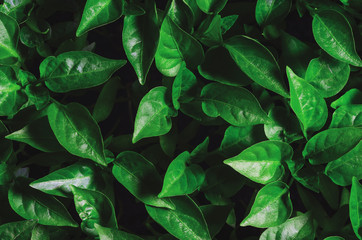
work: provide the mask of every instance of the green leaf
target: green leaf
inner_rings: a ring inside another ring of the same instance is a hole
[[[53,226],[46,226],[38,224],[33,229],[31,237],[31,240],[56,240],[67,239],[72,237],[72,232],[65,228]]]
[[[349,203],[349,210],[351,223],[354,231],[357,237],[360,239],[362,238],[361,230],[362,228],[362,204],[361,206],[362,201],[361,196],[362,198],[362,187],[356,177],[354,177],[352,181],[352,185]]]
[[[256,6],[255,12],[255,16],[256,20],[259,25],[264,26],[272,23],[279,22],[285,18],[288,14],[290,10],[292,5],[292,1],[290,0],[271,0],[273,1],[267,0],[258,0]]]
[[[133,67],[137,75],[139,81],[142,85],[145,84],[147,75],[155,56],[158,44],[160,32],[158,25],[158,18],[156,8],[153,1],[147,0],[147,10],[144,15],[138,16],[131,15],[124,18],[124,22],[122,36],[123,47],[127,56],[127,58]]]
[[[100,169],[95,167],[94,165],[86,161],[82,161],[71,165],[54,171],[47,175],[34,181],[30,185],[31,187],[39,190],[45,193],[63,197],[72,198],[73,196],[71,189],[71,185],[82,188],[90,190],[94,190],[103,191],[106,184],[102,178],[100,174]]]
[[[362,104],[357,104],[353,105],[343,105],[337,108],[333,114],[332,116],[332,120],[329,128],[333,128],[352,127],[361,127],[362,125]]]
[[[21,91],[21,86],[17,83],[17,79],[16,75],[14,71],[11,67],[5,66],[0,66],[0,116],[11,116],[15,115],[26,102],[27,98],[25,94]],[[1,54],[1,42],[0,44],[0,56]],[[1,19],[1,12],[0,17]],[[1,65],[1,59],[0,62]]]
[[[2,36],[0,40],[0,64],[5,65],[12,65],[18,62],[20,57],[17,51],[17,47],[19,38],[19,28],[18,24],[15,19],[12,18],[1,12],[0,13],[0,35]]]
[[[185,31],[189,33],[191,32],[194,22],[194,15],[192,10],[188,4],[185,1],[181,0],[172,0],[167,12],[167,16],[178,26]]]
[[[287,68],[287,75],[289,80],[291,97],[290,105],[293,110],[301,123],[301,127],[305,136],[307,137],[307,133],[317,131],[321,129],[325,125],[328,115],[328,111],[326,103],[324,99],[314,87],[304,80],[296,75],[288,66]]]
[[[293,207],[289,194],[288,186],[282,182],[274,182],[265,186],[257,193],[256,197],[249,214],[241,223],[240,226],[252,226],[260,228],[264,228],[273,227],[277,226],[283,223],[291,216]]]
[[[9,16],[12,17],[17,20],[18,23],[22,23],[24,21],[28,18],[28,16],[32,10],[33,4],[32,0],[4,0],[3,3],[0,8],[0,12],[4,13]]]
[[[10,183],[13,180],[14,176],[14,167],[6,163],[0,163],[0,186],[6,185]]]
[[[194,34],[198,40],[199,40],[205,45],[211,47],[215,45],[220,45],[224,42],[223,41],[221,30],[221,16],[219,15],[210,15],[202,22],[198,28],[196,33]]]
[[[97,224],[107,227],[114,228],[118,228],[116,216],[114,208],[112,203],[107,196],[100,192],[76,187],[72,184],[70,187],[74,195],[74,199],[75,207],[79,215],[82,220],[81,227],[84,232],[88,234],[93,236],[97,236],[98,232],[95,226]]]
[[[321,57],[311,60],[308,67],[305,77],[305,80],[318,90],[319,93],[325,98],[331,97],[335,95],[341,91],[348,81],[350,72],[350,68],[348,64],[337,60],[327,55],[322,55]]]
[[[48,117],[50,125],[59,143],[70,153],[77,156],[90,159],[102,165],[106,166],[104,151],[103,139],[98,125],[89,112],[83,105],[76,103],[71,103],[67,105],[63,105],[56,103],[52,103],[48,109]]]
[[[208,80],[216,81],[225,84],[233,86],[244,86],[249,84],[253,81],[237,66],[235,62],[231,57],[227,49],[223,47],[215,46],[216,47],[209,48],[206,53],[204,62],[198,67],[199,72],[202,76]]]
[[[57,152],[64,151],[64,148],[60,145],[58,141],[54,135],[51,128],[50,128],[48,120],[46,116],[39,119],[33,121],[21,129],[10,134],[5,137],[10,140],[22,142],[27,144],[41,151],[46,152]]]
[[[32,230],[37,223],[37,221],[35,220],[27,220],[23,221],[20,221],[7,223],[0,226],[0,239],[9,240],[21,240],[30,239]]]
[[[345,238],[338,236],[329,236],[329,237],[322,239],[325,240],[345,240]]]
[[[275,59],[269,50],[257,41],[253,39],[246,36],[236,36],[225,41],[225,46],[236,63],[242,71],[254,81],[260,85],[283,96],[288,98],[289,96],[287,89],[283,80],[279,66]]]
[[[315,240],[315,228],[313,223],[313,219],[310,213],[306,213],[293,218],[289,219],[284,223],[278,226],[269,228],[263,232],[259,239],[262,240],[272,240],[276,239],[291,240]]]
[[[224,85],[217,83],[210,83],[203,88],[201,93],[202,103],[202,108],[206,115],[213,117],[217,117],[219,116],[229,123],[235,126],[247,126],[260,124],[267,123],[270,121],[266,114],[261,107],[254,95],[250,93],[247,89],[239,87],[235,87]]]
[[[203,161],[207,155],[208,151],[209,141],[209,137],[206,137],[205,140],[195,147],[190,154],[190,162],[193,163],[198,163]]]
[[[82,16],[79,26],[76,32],[76,36],[78,37],[84,34],[93,29],[110,23],[115,21],[121,17],[123,13],[124,0],[119,0],[115,1],[111,0],[87,0]]]
[[[229,205],[224,206],[210,205],[205,205],[200,207],[201,210],[205,218],[211,237],[214,238],[216,234],[218,234],[222,228],[224,226],[228,216],[233,206]]]
[[[159,207],[170,208],[174,208],[172,202],[168,199],[161,199],[156,196],[160,192],[162,185],[162,180],[155,167],[155,166],[141,155],[135,152],[126,151],[121,153],[117,156],[113,166],[112,172],[117,181],[121,183],[128,191],[138,199],[144,203],[148,205]]]
[[[296,180],[305,187],[317,193],[321,192],[320,191],[320,177],[318,172],[303,159],[295,158],[297,159],[292,159],[286,162],[291,173],[294,179]]]
[[[196,2],[199,8],[204,12],[208,14],[216,14],[220,12],[225,6],[227,2],[227,0],[196,0]]]
[[[331,107],[335,109],[341,106],[345,105],[358,104],[362,104],[362,92],[358,89],[354,88],[349,90],[336,100],[335,101],[331,103]]]
[[[203,215],[200,209],[192,199],[187,196],[181,197],[175,197],[171,200],[176,207],[174,210],[163,208],[159,208],[146,205],[146,209],[149,215],[158,223],[163,227],[171,234],[177,238],[181,240],[211,240],[207,225]]]
[[[194,69],[200,64],[201,64],[204,58],[204,53],[201,44],[190,35],[184,31],[172,21],[170,17],[166,16],[162,23],[161,28],[159,43],[156,53],[155,58],[156,67],[163,75],[167,76],[172,77],[176,76],[180,69],[183,61],[184,61],[189,69]]]
[[[49,91],[47,88],[42,85],[27,85],[25,88],[25,92],[28,97],[29,101],[33,103],[38,111],[44,108],[48,105],[50,98]]]
[[[328,129],[317,134],[312,137],[307,143],[303,151],[303,157],[308,158],[310,163],[314,165],[327,163],[339,158],[348,152],[352,149],[358,144],[362,137],[362,129],[358,128],[349,127],[347,128],[336,128]]]
[[[139,105],[136,117],[132,141],[134,143],[144,138],[163,135],[169,132],[172,126],[171,118],[178,114],[172,107],[171,101],[167,98],[166,93],[166,87],[160,86],[152,89],[143,97]]]
[[[196,189],[200,187],[204,180],[205,176],[203,169],[199,166],[195,164],[188,166],[187,164],[190,159],[190,153],[186,151],[176,157],[169,165],[166,172],[164,179],[163,186],[161,191],[158,195],[159,198],[176,196],[189,194],[193,193]]]
[[[8,129],[6,127],[0,119],[0,162],[6,162],[9,158],[11,155],[13,151],[13,144],[11,140],[8,140],[3,137],[9,134],[9,133]]]
[[[239,16],[240,15],[232,15],[228,16],[222,17],[221,22],[221,28],[222,34],[225,34],[229,29],[233,27]]]
[[[75,90],[88,88],[100,85],[107,81],[115,71],[125,65],[126,61],[124,60],[116,60],[105,58],[93,53],[85,51],[74,51],[70,52],[66,52],[59,55],[57,57],[51,56],[42,61],[39,68],[41,77],[45,82],[46,86],[53,92],[63,93]]]
[[[362,179],[362,170],[360,166],[362,165],[362,141],[360,141],[354,148],[339,158],[335,160],[328,163],[325,169],[325,174],[330,177],[335,184],[342,186],[349,186],[352,182],[352,177],[356,177],[358,180]]]
[[[77,227],[78,225],[72,218],[63,204],[53,196],[50,196],[37,190],[31,188],[27,185],[31,182],[31,179],[27,179],[22,177],[16,179],[15,184],[9,189],[8,196],[9,202],[11,207],[17,214],[26,219],[31,219],[38,220],[39,224],[54,226],[64,226]]]
[[[286,143],[278,141],[265,141],[253,145],[243,151],[238,155],[234,157],[224,160],[224,163],[230,166],[235,170],[249,179],[258,183],[265,184],[275,181],[279,179],[283,176],[285,170],[281,162],[287,161],[291,159],[293,155],[293,149]]]
[[[351,26],[347,19],[339,12],[332,10],[325,10],[318,13],[314,15],[312,26],[313,32],[314,37],[319,46],[330,55],[338,60],[345,62],[354,66],[362,67],[362,62],[356,51],[355,43]]]
[[[116,100],[116,98],[118,91],[121,87],[121,79],[118,77],[112,77],[103,87],[98,97],[92,113],[93,118],[98,122],[99,122],[103,121],[107,119],[111,113]]]
[[[104,227],[96,223],[94,225],[99,235],[100,239],[101,240],[118,240],[122,239],[131,240],[143,240],[142,238],[137,236],[133,234],[128,233],[123,231],[117,230],[118,229]]]
[[[174,80],[172,87],[172,99],[173,105],[176,110],[180,110],[180,103],[187,103],[193,100],[198,94],[197,92],[198,88],[198,82],[194,74],[183,65]]]

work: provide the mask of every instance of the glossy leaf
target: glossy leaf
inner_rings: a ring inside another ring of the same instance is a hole
[[[362,125],[362,104],[357,104],[353,105],[343,105],[337,108],[333,114],[331,123],[329,128],[353,127],[361,127]]]
[[[17,47],[19,38],[19,28],[18,24],[15,19],[12,18],[1,12],[0,13],[0,35],[2,36],[0,40],[0,64],[5,65],[12,65],[18,62],[18,61],[20,57],[17,51]]]
[[[247,75],[254,81],[260,85],[266,88],[279,94],[284,97],[289,97],[289,95],[284,82],[283,81],[279,66],[275,59],[268,49],[255,40],[246,36],[236,36],[225,41],[225,46],[229,52],[231,56],[242,71]]]
[[[160,86],[152,89],[143,97],[139,105],[135,121],[135,125],[133,135],[132,142],[135,143],[144,138],[163,135],[169,132],[172,126],[171,117],[175,116],[177,113],[172,107],[169,99],[167,99],[166,92],[166,87]]]
[[[241,222],[240,226],[252,226],[260,228],[274,227],[279,225],[285,222],[290,216],[292,212],[292,204],[290,199],[288,187],[285,183],[281,182],[274,182],[267,185],[260,189],[256,196],[255,200],[251,209],[247,217]]]
[[[191,32],[194,22],[194,15],[192,10],[189,5],[185,1],[181,0],[172,0],[169,7],[167,12],[167,16],[169,16],[175,24],[185,31],[189,33]]]
[[[188,166],[187,164],[190,158],[190,153],[186,151],[179,155],[170,163],[168,167],[165,175],[162,189],[158,196],[159,198],[165,197],[169,197],[189,194],[193,193],[196,189],[200,187],[204,180],[205,176],[203,169],[199,166],[195,164]]]
[[[77,156],[90,159],[102,165],[107,165],[105,161],[103,139],[99,127],[86,108],[78,103],[71,103],[67,105],[63,105],[56,103],[52,103],[49,107],[47,112],[48,114],[49,123],[59,143],[70,153]]]
[[[293,150],[287,143],[276,141],[265,141],[253,145],[243,151],[238,155],[234,157],[224,160],[224,163],[230,166],[239,173],[243,175],[251,180],[262,184],[266,184],[277,180],[281,178],[284,173],[284,168],[282,162],[286,161],[291,159],[293,155]]]
[[[137,236],[133,234],[128,233],[123,231],[117,230],[118,229],[104,227],[96,223],[94,224],[97,232],[98,232],[100,239],[101,240],[116,240],[120,239],[133,240],[142,240],[142,238]]]
[[[83,231],[90,235],[97,236],[98,232],[95,226],[97,224],[107,227],[114,228],[118,228],[116,216],[114,208],[112,203],[108,197],[101,192],[85,189],[79,188],[72,185],[70,187],[74,196],[75,207],[79,215],[82,220],[81,227]]]
[[[124,0],[100,0],[102,1],[94,0],[87,0],[78,29],[77,28],[76,36],[78,37],[93,29],[110,23],[115,21],[123,15]]]
[[[140,16],[135,16],[133,15],[124,17],[124,24],[123,28],[122,37],[123,47],[127,56],[127,58],[132,65],[137,75],[139,82],[143,85],[146,81],[147,75],[155,56],[158,44],[160,32],[158,25],[158,18],[156,9],[153,1],[147,1],[147,10],[145,14]]]
[[[237,20],[239,16],[237,15],[232,15],[224,17],[221,20],[221,26],[222,34],[225,34],[229,29],[233,27],[233,26]]]
[[[200,209],[192,199],[186,196],[181,197],[175,197],[171,200],[175,206],[174,210],[163,208],[159,208],[146,205],[146,209],[149,215],[158,223],[163,227],[171,234],[177,238],[181,240],[211,240],[207,225],[203,215]]]
[[[342,186],[349,186],[352,182],[352,177],[356,177],[358,180],[362,179],[362,170],[360,167],[362,163],[362,141],[360,141],[355,147],[345,154],[339,158],[331,162],[329,162],[325,169],[325,174],[330,177],[335,184]]]
[[[190,35],[184,31],[178,26],[167,16],[166,16],[161,26],[159,44],[156,52],[155,59],[156,67],[163,75],[167,76],[172,77],[176,76],[180,69],[183,61],[184,61],[189,69],[194,69],[203,61],[204,57],[204,53],[202,47],[199,42]]]
[[[272,240],[276,239],[291,240],[315,240],[315,228],[313,223],[313,219],[310,213],[306,213],[293,218],[289,219],[284,223],[280,225],[275,227],[271,227],[264,231],[260,237],[260,240]]]
[[[211,16],[213,15],[209,16],[202,22],[198,28],[197,32],[195,34],[196,38],[201,41],[204,45],[211,47],[216,45],[220,45],[224,42],[223,41],[221,29],[221,17],[222,16],[218,15]]]
[[[10,134],[5,137],[10,140],[22,142],[27,144],[41,151],[46,152],[55,152],[64,151],[64,148],[60,145],[58,141],[54,135],[51,128],[50,128],[48,120],[46,116],[32,122],[21,129]]]
[[[11,207],[17,214],[26,219],[31,219],[38,220],[39,224],[54,226],[63,226],[78,227],[77,223],[73,220],[65,207],[61,202],[54,197],[41,192],[37,190],[33,189],[28,186],[31,180],[23,178],[17,178],[14,185],[9,189],[8,196]]]
[[[217,117],[219,116],[229,123],[235,126],[247,126],[260,124],[267,123],[270,121],[266,114],[261,107],[257,100],[247,89],[239,87],[233,87],[216,83],[212,83],[205,86],[202,90],[201,96],[202,100],[202,108],[206,115],[213,117]]]
[[[20,23],[24,21],[28,18],[29,11],[31,10],[32,6],[33,5],[31,0],[4,0],[3,3],[0,8],[0,12],[2,12],[9,16],[14,18],[15,19]]]
[[[321,57],[314,59],[310,62],[306,73],[305,80],[318,90],[319,93],[325,98],[331,97],[335,95],[342,90],[348,81],[350,72],[350,68],[348,64],[334,59],[326,55]]]
[[[50,98],[49,91],[45,86],[41,85],[36,86],[32,85],[27,85],[25,88],[25,92],[28,97],[29,100],[34,104],[38,111],[44,108],[48,105]]]
[[[74,90],[88,88],[100,85],[107,81],[115,71],[125,65],[126,61],[124,60],[116,60],[105,58],[93,53],[84,51],[73,51],[60,54],[57,57],[51,56],[42,61],[39,68],[41,77],[45,82],[46,85],[51,91],[61,93],[72,91]]]
[[[339,98],[333,102],[331,103],[331,107],[335,109],[339,107],[344,105],[357,104],[362,104],[362,94],[360,90],[353,88],[348,91]]]
[[[355,43],[351,26],[347,19],[340,13],[336,11],[332,10],[327,10],[325,11],[321,11],[314,15],[312,27],[314,37],[319,46],[324,50],[330,55],[335,58],[341,61],[345,62],[354,66],[362,66],[362,61],[356,52]]]
[[[352,185],[349,203],[349,210],[351,223],[354,231],[357,237],[360,239],[362,238],[361,232],[362,220],[362,205],[361,207],[362,198],[361,200],[362,194],[362,187],[356,177],[354,177],[352,181]]]
[[[94,190],[103,191],[106,185],[99,172],[100,170],[90,163],[84,161],[56,170],[45,176],[34,181],[30,185],[31,187],[39,190],[45,193],[54,195],[64,197],[72,198],[73,196],[71,189],[71,185],[81,188],[89,190]]]
[[[326,163],[330,162],[339,158],[348,152],[352,149],[358,144],[362,137],[362,129],[350,127],[351,128],[334,128],[323,131],[313,136],[307,143],[303,151],[303,157],[309,159],[310,163],[314,165]]]
[[[326,122],[328,115],[328,111],[326,103],[323,98],[314,87],[304,80],[296,75],[288,66],[287,69],[287,74],[289,81],[290,86],[291,98],[290,104],[294,112],[300,121],[303,132],[306,137],[308,132],[312,132],[320,130]]]
[[[291,0],[280,0],[282,1],[274,0],[270,1],[266,0],[258,0],[256,6],[255,13],[255,17],[258,24],[264,26],[275,22],[279,22],[285,18],[288,14],[291,8],[292,2]]]
[[[196,2],[199,8],[204,12],[208,14],[216,14],[222,10],[225,6],[227,2],[227,0],[196,0]]]
[[[21,109],[22,105],[26,103],[27,99],[26,95],[21,91],[21,86],[17,82],[16,74],[13,69],[7,66],[0,66],[0,116],[11,116],[17,113]],[[1,52],[1,45],[0,47],[0,54]],[[1,59],[0,62],[1,64]]]
[[[0,228],[0,238],[6,240],[15,240],[30,239],[31,233],[32,230],[37,223],[37,221],[35,220],[26,220],[24,221],[11,222],[1,225]]]
[[[223,47],[216,46],[208,49],[206,53],[204,62],[198,68],[199,72],[202,76],[208,80],[216,81],[225,84],[235,86],[244,86],[249,84],[252,82],[248,76],[239,68],[231,57],[227,49]]]
[[[158,198],[157,195],[160,191],[162,186],[162,180],[155,167],[155,166],[141,155],[135,152],[127,151],[121,153],[117,156],[113,166],[112,172],[117,181],[121,183],[128,191],[138,199],[144,203],[148,205],[159,207],[170,208],[175,208],[168,198],[162,199]]]

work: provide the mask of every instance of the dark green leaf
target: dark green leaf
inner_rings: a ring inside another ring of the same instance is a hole
[[[15,169],[14,168],[14,167],[6,163],[0,163],[0,186],[6,185],[10,183],[13,179],[14,175],[13,173]]]
[[[231,16],[222,17],[221,22],[221,28],[222,34],[225,34],[232,26],[233,28],[233,26],[237,20],[239,16],[240,15],[229,15]]]
[[[352,181],[351,196],[350,194],[349,208],[350,218],[353,229],[357,237],[360,239],[362,238],[361,230],[362,228],[362,204],[361,206],[362,201],[361,196],[362,198],[362,187],[356,177],[354,177]]]
[[[123,10],[124,0],[111,1],[107,0],[87,0],[78,29],[77,28],[76,36],[78,37],[89,31],[93,29],[107,24],[115,21],[122,16]]]
[[[61,93],[68,92],[74,90],[88,88],[100,85],[107,81],[115,71],[125,65],[126,61],[124,60],[116,60],[105,58],[93,53],[85,51],[74,51],[60,54],[56,57],[52,56],[46,58],[40,65],[40,77],[44,80],[46,85],[51,91]]]
[[[292,5],[292,1],[290,0],[258,0],[256,6],[255,12],[255,16],[256,20],[259,25],[264,26],[275,22],[279,22],[285,18],[288,14],[290,10]]]
[[[234,157],[224,160],[224,163],[230,166],[235,170],[249,179],[258,183],[265,184],[275,181],[279,179],[283,176],[285,170],[281,162],[287,161],[291,159],[293,155],[293,149],[286,143],[278,141],[265,141],[253,145],[243,151],[238,155]]]
[[[247,89],[239,87],[233,87],[216,83],[212,83],[205,86],[202,90],[201,96],[202,100],[202,108],[206,115],[213,117],[217,117],[219,116],[229,123],[235,126],[247,126],[261,124],[270,122],[270,120],[265,113],[257,100]]]
[[[211,47],[215,45],[220,45],[224,42],[223,41],[221,30],[221,16],[219,15],[210,15],[201,23],[196,33],[195,34],[196,38],[200,40],[204,45]]]
[[[289,97],[289,95],[281,74],[281,72],[277,62],[269,50],[257,41],[253,39],[246,36],[236,36],[232,38],[225,41],[225,46],[236,63],[243,72],[247,75],[254,81],[260,85],[266,88],[279,94],[284,97]]]
[[[20,57],[17,51],[17,47],[19,38],[19,28],[18,24],[15,19],[12,18],[1,12],[0,13],[0,35],[2,36],[0,40],[0,64],[7,65],[12,65],[18,62],[18,61]]]
[[[37,221],[35,220],[26,220],[24,221],[12,222],[4,224],[0,226],[0,239],[7,240],[23,240],[30,239],[31,233],[32,230],[37,223]]]
[[[312,27],[313,29],[313,34],[316,41],[320,47],[333,57],[341,61],[345,62],[354,66],[362,66],[362,62],[356,51],[354,39],[352,29],[350,24],[346,18],[339,12],[332,10],[325,10],[318,13],[314,15]]]
[[[8,196],[10,204],[13,210],[22,217],[26,219],[33,219],[38,220],[39,224],[54,226],[64,226],[77,227],[78,225],[72,218],[63,204],[53,196],[50,196],[37,190],[31,188],[27,185],[31,182],[31,179],[17,178],[14,185],[9,189]]]
[[[48,105],[50,99],[49,90],[45,87],[42,85],[35,85],[37,86],[31,85],[27,85],[25,88],[25,92],[31,102],[35,105],[37,110],[41,110],[42,109],[46,106]]]
[[[291,200],[289,194],[288,186],[282,182],[274,182],[267,185],[260,189],[256,196],[255,200],[251,209],[247,217],[241,222],[240,226],[252,226],[260,228],[274,227],[279,225],[285,222],[289,218],[291,214],[293,209]]]
[[[3,137],[9,134],[9,133],[8,129],[6,127],[0,119],[0,162],[6,162],[9,158],[13,151],[13,144],[11,140],[8,140]]]
[[[361,127],[362,125],[362,104],[357,104],[353,105],[343,105],[337,108],[333,114],[331,123],[329,128],[353,127]]]
[[[216,14],[220,12],[225,6],[227,2],[227,0],[196,0],[196,2],[199,8],[204,12],[208,14]]]
[[[163,227],[171,234],[177,238],[181,240],[211,240],[211,238],[207,226],[207,224],[202,213],[200,209],[192,199],[186,196],[181,197],[175,197],[171,200],[176,207],[174,210],[163,208],[154,207],[146,205],[146,209],[149,215],[158,223]]]
[[[141,155],[135,152],[127,151],[119,154],[114,162],[112,172],[117,181],[121,183],[126,189],[138,199],[146,204],[159,207],[174,208],[172,202],[168,199],[161,199],[156,196],[160,192],[162,185],[162,180],[155,167],[155,166]]]
[[[84,158],[88,158],[102,165],[107,165],[105,160],[103,140],[98,124],[96,122],[85,107],[77,103],[71,103],[67,105],[62,105],[58,103],[52,103],[48,109],[48,117],[50,125],[59,143],[69,152],[74,155]]]
[[[27,19],[30,12],[32,10],[33,4],[32,0],[4,0],[2,6],[0,7],[0,11],[15,19],[20,23],[26,20]]]
[[[101,240],[119,240],[123,239],[128,240],[142,240],[142,238],[132,234],[122,231],[112,228],[107,228],[95,223],[95,227],[99,235],[100,239]]]
[[[172,0],[169,8],[167,14],[174,23],[182,29],[189,33],[191,32],[193,25],[194,21],[194,17],[192,9],[190,7],[185,1],[181,0]]]
[[[228,216],[233,206],[229,205],[224,206],[210,205],[205,205],[200,207],[201,210],[205,218],[211,237],[214,238],[216,234],[218,234],[222,228],[225,223]]]

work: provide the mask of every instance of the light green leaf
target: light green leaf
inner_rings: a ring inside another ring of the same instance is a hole
[[[125,65],[126,61],[124,60],[116,60],[105,58],[93,53],[85,51],[73,51],[69,52],[66,52],[59,55],[57,57],[51,56],[42,61],[39,68],[41,77],[45,82],[46,86],[53,92],[63,93],[75,90],[88,88],[100,85],[107,81],[115,71]]]
[[[296,75],[288,66],[287,69],[287,74],[289,81],[290,87],[291,99],[290,103],[291,107],[300,121],[303,132],[306,137],[308,132],[312,132],[320,130],[326,122],[328,115],[328,111],[326,103],[322,96],[318,92],[314,87],[304,80]]]
[[[104,148],[103,139],[98,125],[87,109],[83,105],[76,103],[71,103],[67,105],[62,105],[58,103],[52,103],[48,109],[48,117],[50,125],[59,143],[70,153],[77,156],[90,159],[102,165],[107,166],[104,153]]]
[[[241,222],[240,226],[251,226],[261,228],[275,227],[283,223],[291,216],[293,208],[288,187],[285,183],[281,182],[274,182],[267,185],[260,189],[256,196],[255,200],[248,216]]]
[[[133,135],[132,142],[135,143],[143,138],[163,135],[169,132],[172,126],[171,117],[177,116],[177,111],[174,110],[171,105],[172,105],[171,101],[167,98],[166,91],[167,91],[166,87],[160,86],[152,89],[143,97],[139,105],[135,121],[134,131]]]
[[[138,16],[131,15],[124,18],[124,22],[122,36],[123,47],[127,56],[127,58],[132,65],[137,75],[139,81],[142,85],[145,84],[148,72],[154,59],[158,44],[160,32],[158,25],[158,18],[156,9],[154,1],[147,0],[147,6],[146,12],[144,15]]]
[[[328,129],[317,134],[312,137],[307,143],[303,151],[303,158],[309,159],[310,163],[314,165],[326,163],[330,162],[337,159],[345,154],[355,147],[359,142],[362,138],[362,129],[360,128],[346,127],[348,128],[336,128]]]
[[[31,219],[38,220],[39,224],[54,226],[63,226],[78,227],[78,225],[72,218],[63,204],[58,200],[54,197],[46,194],[31,188],[27,185],[31,182],[31,179],[27,179],[22,177],[16,179],[15,183],[9,190],[8,194],[9,202],[11,207],[17,214],[26,219]]]
[[[159,207],[170,208],[174,208],[173,204],[168,198],[161,199],[156,196],[160,192],[162,185],[162,180],[155,167],[155,166],[141,155],[135,152],[126,151],[121,153],[117,156],[113,166],[112,172],[117,181],[121,183],[128,191],[138,199],[144,203],[148,205]]]
[[[124,0],[87,0],[82,16],[79,26],[76,32],[76,36],[78,37],[93,29],[110,23],[115,21],[121,17],[123,13]]]
[[[117,230],[118,229],[104,227],[96,223],[94,225],[99,235],[100,239],[101,240],[119,240],[123,239],[128,240],[143,240],[142,238],[137,236],[133,234],[128,233],[123,231]]]
[[[332,116],[332,120],[329,128],[353,127],[361,127],[362,125],[362,104],[355,104],[353,105],[343,105],[337,108],[333,114]]]
[[[257,41],[253,39],[246,36],[235,36],[225,41],[225,46],[236,63],[242,71],[254,81],[265,88],[275,92],[279,94],[284,97],[289,97],[287,89],[282,77],[280,69],[275,59],[269,50],[264,46]]]
[[[349,90],[336,100],[335,101],[331,103],[331,107],[335,109],[341,106],[345,105],[358,104],[362,104],[362,93],[359,89],[353,88]]]
[[[19,39],[19,28],[18,24],[15,19],[1,12],[0,13],[0,33],[1,37],[0,42],[0,64],[5,65],[12,65],[18,62],[20,57],[17,51],[17,47]]]
[[[196,189],[200,187],[204,180],[205,176],[202,168],[196,164],[188,165],[190,158],[190,153],[186,151],[179,155],[170,163],[168,167],[165,175],[162,189],[158,196],[159,198],[176,196],[189,194],[193,193]]]
[[[196,2],[199,8],[204,12],[208,14],[216,14],[220,12],[225,6],[227,2],[227,0],[196,0]]]
[[[224,160],[224,163],[230,166],[235,170],[249,179],[258,183],[265,184],[275,181],[279,179],[283,176],[285,170],[282,163],[291,159],[293,155],[293,149],[286,143],[279,141],[265,141],[253,145],[243,151],[238,155],[234,157]]]
[[[149,215],[158,223],[163,227],[171,234],[177,238],[181,240],[211,240],[207,225],[203,215],[200,209],[192,199],[187,196],[183,196],[181,197],[175,197],[171,200],[176,207],[174,210],[163,208],[154,207],[146,205],[146,209]]]
[[[163,75],[167,76],[172,77],[176,76],[181,67],[183,60],[189,69],[194,69],[200,64],[201,64],[204,58],[204,53],[201,44],[190,35],[184,31],[171,20],[170,17],[166,16],[162,24],[161,28],[159,44],[156,52],[155,59],[156,67]]]
[[[255,12],[255,16],[256,20],[259,25],[264,26],[273,23],[282,21],[288,14],[290,10],[292,5],[292,1],[290,0],[258,0],[256,6]]]
[[[219,116],[229,123],[235,126],[247,126],[261,124],[270,122],[270,120],[265,113],[257,100],[254,95],[250,93],[247,89],[239,87],[234,87],[221,84],[217,83],[210,83],[203,88],[201,93],[202,103],[202,108],[206,115],[213,117],[217,117]]]
[[[318,90],[319,93],[325,98],[331,97],[335,95],[342,90],[348,81],[350,72],[350,68],[348,64],[337,60],[327,55],[322,55],[321,57],[311,60],[308,67],[305,77],[305,80]]]
[[[356,51],[355,43],[351,26],[347,19],[341,13],[334,10],[324,10],[326,11],[321,11],[314,15],[312,26],[313,32],[314,37],[319,46],[330,55],[335,58],[341,61],[345,62],[354,66],[362,67],[362,62]]]
[[[100,192],[76,187],[72,184],[70,187],[74,196],[74,201],[76,210],[82,220],[81,227],[84,232],[88,234],[93,236],[97,236],[98,232],[95,226],[97,224],[107,227],[114,228],[118,228],[116,216],[114,208],[112,203],[107,196]]]
[[[0,228],[0,239],[7,240],[21,240],[30,239],[31,233],[32,230],[37,223],[37,221],[35,220],[26,220],[24,221],[11,222],[1,225]]]
[[[356,177],[353,177],[352,183],[351,194],[350,193],[349,208],[350,218],[353,229],[356,235],[359,239],[362,239],[361,228],[362,230],[362,204],[361,206],[362,200],[362,187]]]

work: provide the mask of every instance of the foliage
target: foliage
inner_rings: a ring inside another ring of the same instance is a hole
[[[260,239],[265,240],[362,239],[362,87],[362,5],[360,0],[172,0],[165,1],[147,0],[2,0],[0,4],[0,163],[0,239],[60,240],[64,239],[139,240],[212,240]]]

